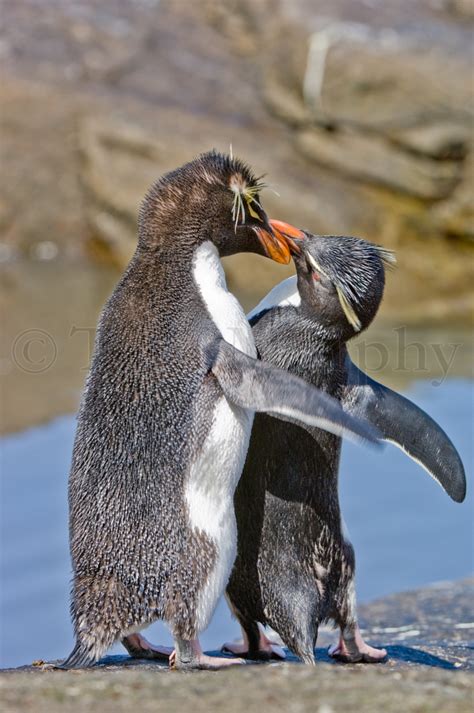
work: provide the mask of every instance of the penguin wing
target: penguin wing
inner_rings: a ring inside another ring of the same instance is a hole
[[[446,434],[432,418],[411,401],[372,379],[360,370],[347,358],[346,366],[348,373],[347,389],[342,404],[347,412],[362,419],[366,419],[380,431],[384,440],[398,446],[411,458],[420,465],[435,479],[454,501],[463,502],[466,492],[466,481],[464,468],[458,452]]]
[[[258,412],[265,412],[283,420],[326,430],[339,436],[345,436],[357,441],[366,440],[377,443],[379,435],[376,428],[359,418],[345,412],[338,402],[293,374],[248,356],[224,340],[219,340],[216,346],[211,369],[228,400],[241,407]]]

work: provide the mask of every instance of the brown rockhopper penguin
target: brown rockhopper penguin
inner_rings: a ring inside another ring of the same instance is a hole
[[[254,412],[260,410],[373,440],[375,430],[344,414],[338,403],[297,378],[258,361],[251,329],[237,300],[227,290],[220,256],[246,251],[289,262],[291,237],[302,237],[300,231],[286,224],[271,225],[258,199],[262,185],[241,161],[212,151],[164,176],[151,188],[140,210],[138,248],[100,317],[91,369],[79,413],[69,485],[70,541],[73,575],[71,612],[77,641],[63,668],[93,665],[116,640],[122,640],[133,656],[168,657],[169,650],[153,647],[137,632],[159,618],[168,622],[175,640],[174,665],[178,668],[216,668],[234,661],[203,655],[197,636],[205,628],[226,585],[236,552],[236,528],[232,497],[245,460]]]
[[[271,625],[291,651],[312,665],[319,623],[334,620],[341,630],[340,642],[329,650],[332,656],[346,662],[377,662],[383,660],[387,652],[370,647],[362,638],[357,623],[354,580],[355,554],[342,525],[338,493],[338,478],[341,438],[316,428],[310,433],[292,424],[285,425],[264,414],[256,414],[245,467],[234,498],[238,529],[238,553],[226,594],[244,630],[243,644],[226,644],[222,649],[251,658],[281,657],[285,654],[260,631],[258,623]],[[288,370],[335,397],[348,413],[356,414],[377,426],[382,438],[398,446],[427,470],[456,502],[464,500],[466,486],[463,465],[451,441],[436,423],[413,403],[368,377],[350,361],[345,343],[371,323],[381,302],[384,286],[384,263],[394,261],[391,253],[367,242],[351,237],[307,236],[294,258],[298,275],[279,284],[249,316],[259,357],[266,362]]]

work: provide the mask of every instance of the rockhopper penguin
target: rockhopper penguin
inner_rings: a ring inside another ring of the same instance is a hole
[[[295,425],[283,423],[261,413],[255,419],[245,466],[234,499],[238,528],[238,553],[226,594],[244,630],[244,644],[227,644],[222,648],[254,659],[282,655],[259,629],[258,622],[272,626],[292,652],[312,665],[319,623],[333,619],[341,630],[340,642],[329,653],[343,661],[378,662],[387,654],[364,643],[357,624],[354,581],[355,554],[342,525],[338,494],[338,474],[341,439],[316,427],[311,434]],[[279,284],[249,316],[260,359],[294,373],[338,399],[347,412],[366,419],[380,430],[382,438],[398,446],[428,471],[455,501],[461,502],[465,495],[465,474],[460,458],[449,438],[431,418],[413,403],[368,377],[350,361],[345,343],[372,322],[381,301],[384,287],[384,264],[393,260],[392,254],[370,243],[351,237],[312,236],[308,234],[294,258],[298,275]]]
[[[122,639],[133,655],[159,656],[170,652],[151,646],[138,632],[156,619],[166,620],[175,639],[176,668],[216,668],[230,661],[204,656],[196,637],[205,628],[226,585],[236,552],[236,528],[232,497],[244,463],[255,410],[265,412],[373,440],[375,430],[343,412],[338,403],[296,377],[257,361],[253,335],[239,303],[227,290],[220,257],[247,250],[288,263],[291,238],[303,235],[287,224],[269,222],[258,198],[262,186],[243,162],[212,151],[164,176],[151,188],[140,209],[138,249],[103,311],[98,327],[92,364],[79,414],[69,485],[70,540],[73,574],[71,609],[77,643],[63,667],[80,667],[94,664],[115,641]]]

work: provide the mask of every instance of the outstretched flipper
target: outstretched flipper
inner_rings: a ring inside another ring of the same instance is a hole
[[[360,370],[347,358],[348,381],[345,396],[342,403],[347,412],[374,425],[381,433],[384,440],[397,446],[416,462],[420,464],[441,486],[455,502],[461,502],[465,499],[466,481],[464,468],[458,452],[446,434],[436,422],[421,409],[409,400],[372,379]]]
[[[324,429],[339,436],[346,436],[356,441],[365,440],[378,443],[378,434],[377,429],[358,418],[344,412],[338,402],[293,374],[248,356],[223,340],[219,340],[214,346],[212,371],[229,401],[241,407],[258,412],[266,412],[281,419]]]

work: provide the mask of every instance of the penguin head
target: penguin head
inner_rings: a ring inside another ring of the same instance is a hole
[[[293,238],[301,240],[305,237],[301,231],[286,223],[269,220],[260,202],[260,192],[265,186],[261,179],[255,177],[248,165],[236,158],[213,150],[203,154],[194,160],[167,174],[154,184],[143,201],[139,217],[139,246],[145,249],[162,248],[168,244],[173,249],[192,249],[202,242],[212,240],[222,257],[240,252],[254,252],[285,264],[290,261]]]
[[[385,266],[395,264],[395,255],[390,251],[361,239],[343,236],[316,236],[305,232],[306,238],[300,244],[299,252],[294,251],[294,259],[297,271],[298,287],[302,306],[311,312],[312,316],[316,315],[318,322],[335,331],[341,338],[348,340],[369,326],[376,314],[382,299],[385,281]]]

